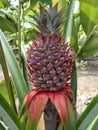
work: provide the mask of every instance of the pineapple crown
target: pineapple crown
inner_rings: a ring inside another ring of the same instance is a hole
[[[64,10],[65,9],[60,9],[62,10],[58,11],[58,2],[53,8],[52,5],[50,5],[48,10],[46,9],[41,5],[40,6],[40,14],[37,13],[37,11],[34,11],[34,12],[36,16],[32,18],[34,18],[34,19],[37,23],[37,27],[43,36],[44,35],[48,35],[46,34],[55,35],[53,34],[57,35],[60,34],[60,28],[63,22],[63,19],[62,14]]]

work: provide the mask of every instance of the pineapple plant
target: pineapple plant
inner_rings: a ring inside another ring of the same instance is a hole
[[[28,59],[27,57],[28,75],[32,85],[32,89],[30,93],[27,96],[26,103],[29,115],[33,123],[37,125],[42,115],[42,113],[47,113],[46,111],[53,108],[57,113],[56,118],[55,128],[52,128],[52,130],[55,130],[59,128],[61,124],[63,124],[63,128],[66,128],[63,130],[75,130],[74,112],[73,107],[74,96],[73,91],[71,88],[72,67],[73,65],[72,59],[73,57],[73,52],[70,47],[69,43],[65,44],[65,40],[63,36],[61,34],[61,28],[63,21],[63,15],[64,10],[62,9],[58,11],[58,5],[57,3],[54,7],[50,4],[49,9],[45,9],[41,4],[40,7],[40,14],[35,11],[34,12],[36,16],[37,17],[33,17],[37,24],[38,31],[37,34],[37,40],[33,41],[28,48],[27,51]],[[73,120],[73,125],[70,125],[70,121],[68,120]],[[45,127],[46,130],[51,129],[46,127]]]

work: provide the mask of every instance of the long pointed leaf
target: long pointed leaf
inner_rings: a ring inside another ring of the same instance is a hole
[[[45,94],[42,93],[37,95],[33,98],[35,99],[32,99],[32,100],[29,110],[32,121],[37,122],[41,116],[41,115],[44,110],[44,108],[45,108],[48,101],[48,96]],[[35,106],[35,104],[36,104],[36,105]]]
[[[71,35],[72,29],[73,17],[73,13],[75,4],[75,0],[71,0],[71,1],[68,11],[68,17],[67,15],[68,19],[65,25],[64,35],[65,35],[66,42],[70,42]]]
[[[27,96],[26,103],[27,107],[29,107],[31,102],[32,102],[32,97],[33,99],[35,95],[38,94],[39,91],[38,90],[34,90],[30,92]]]
[[[34,121],[34,123],[32,122],[30,117],[28,117],[26,126],[26,130],[36,130],[37,128],[35,127],[37,127],[35,123]]]
[[[97,130],[98,128],[98,114],[92,122],[87,129],[88,130]]]
[[[86,130],[87,128],[94,119],[96,116],[97,114],[98,116],[98,94],[97,94],[88,106],[80,117],[77,122],[77,129],[80,130]]]
[[[14,93],[13,93],[11,81],[8,73],[8,70],[5,59],[2,47],[1,43],[0,46],[0,59],[2,67],[5,80],[8,94],[10,101],[10,103],[13,109],[16,111],[15,101],[14,97]]]
[[[65,95],[66,102],[69,116],[69,125],[70,123],[69,128],[71,130],[76,130],[75,122],[75,118],[74,111],[72,104],[69,98],[68,99],[68,95]]]
[[[43,93],[41,93],[35,96],[34,97],[33,99],[32,97],[32,101],[30,106],[29,107],[29,112],[28,110],[30,118],[28,118],[28,121],[26,126],[26,130],[35,130],[41,117],[43,112],[45,108],[49,98],[48,98],[47,94]]]
[[[98,22],[98,1],[96,0],[80,0],[80,16],[82,25],[84,30],[87,35],[88,37],[89,35],[92,31],[94,27]]]
[[[55,95],[53,103],[55,106],[62,121],[66,129],[67,130],[69,130],[69,122],[68,124],[69,120],[68,117],[68,113],[66,103],[63,95],[59,93],[55,93]]]
[[[16,29],[13,23],[7,19],[4,18],[0,16],[0,29],[2,29],[4,31],[8,31],[14,33],[16,33]]]
[[[79,54],[83,57],[88,57],[98,53],[98,34],[94,36],[93,36],[86,42],[81,51],[83,53]]]
[[[61,123],[57,130],[63,130],[63,123]]]
[[[71,85],[72,83],[71,87],[74,92],[75,98],[75,103],[77,99],[77,73],[76,64],[74,62],[73,68],[73,72],[71,81]]]
[[[23,127],[16,114],[11,108],[7,102],[6,101],[0,93],[0,117],[10,129],[11,130],[23,130]]]
[[[24,98],[28,91],[27,88],[26,84],[20,69],[16,59],[7,41],[2,31],[0,29],[0,42],[1,40],[0,44],[2,44],[2,47],[5,55],[6,61],[9,67],[10,71],[12,75],[12,76],[15,86],[18,96],[20,103],[22,103]]]

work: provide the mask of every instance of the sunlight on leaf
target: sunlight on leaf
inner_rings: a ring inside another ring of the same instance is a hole
[[[94,27],[94,24],[95,26],[98,22],[98,1],[96,0],[80,0],[80,12],[81,22],[83,26],[83,28],[86,34],[89,35],[90,34]]]

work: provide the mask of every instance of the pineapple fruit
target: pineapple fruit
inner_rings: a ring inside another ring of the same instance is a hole
[[[40,15],[36,12],[35,11],[36,16],[34,19],[36,20],[38,29],[39,29],[37,41],[33,41],[32,45],[28,48],[28,61],[27,59],[29,74],[29,78],[32,84],[32,86],[34,89],[38,89],[48,91],[57,91],[65,87],[66,86],[70,86],[70,81],[72,74],[72,50],[71,52],[70,47],[68,44],[64,44],[64,39],[61,35],[60,28],[62,24],[62,14],[63,10],[58,11],[57,8],[57,4],[53,7],[50,6],[50,7],[48,11],[42,7],[40,4]]]
[[[71,88],[72,68],[73,64],[72,60],[73,56],[73,52],[70,47],[70,46],[67,42],[65,45],[65,41],[61,34],[61,33],[60,29],[63,22],[63,16],[62,18],[63,9],[59,11],[58,10],[58,4],[56,4],[53,8],[50,4],[49,10],[45,9],[41,4],[40,7],[40,14],[35,11],[34,12],[36,16],[37,17],[33,17],[37,23],[38,32],[37,33],[37,40],[33,41],[31,45],[28,48],[27,53],[28,57],[27,60],[28,72],[29,78],[32,84],[32,88],[31,92],[27,95],[26,102],[26,104],[28,111],[29,116],[31,120],[34,125],[33,127],[37,127],[37,125],[40,119],[44,112],[45,117],[48,109],[50,116],[50,118],[53,117],[51,122],[51,119],[48,120],[52,123],[53,123],[55,119],[56,124],[51,126],[53,126],[51,130],[55,130],[61,125],[59,124],[63,124],[64,128],[63,130],[76,130],[75,125],[73,105],[74,95],[73,91]],[[52,108],[56,111],[58,115],[54,118],[52,110],[51,108]],[[45,123],[45,130],[50,130],[50,126]],[[45,122],[47,122],[47,119],[45,119]],[[70,124],[71,121],[71,126]]]

